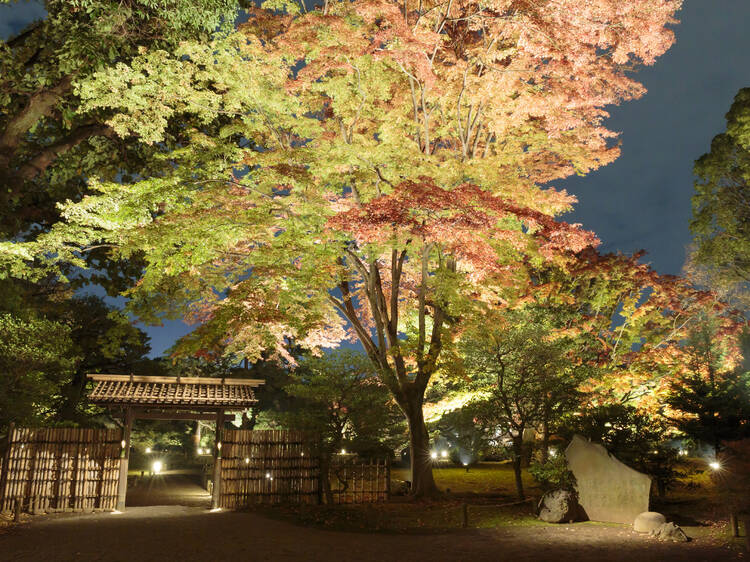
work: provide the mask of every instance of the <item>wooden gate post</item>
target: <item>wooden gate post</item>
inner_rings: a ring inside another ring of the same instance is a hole
[[[133,416],[132,408],[128,407],[125,414],[121,445],[122,449],[120,455],[120,466],[118,486],[118,495],[116,507],[117,511],[123,511],[125,507],[127,487],[127,482],[129,459],[130,445]]]
[[[15,425],[14,422],[9,422],[7,440],[5,449],[3,452],[2,464],[0,466],[0,512],[4,511],[7,483],[7,477],[9,469],[10,457],[13,434],[15,429]]]
[[[213,488],[212,491],[212,509],[220,508],[221,480],[221,462],[222,454],[221,452],[222,446],[224,419],[224,409],[217,411],[216,420],[216,424],[214,452]]]

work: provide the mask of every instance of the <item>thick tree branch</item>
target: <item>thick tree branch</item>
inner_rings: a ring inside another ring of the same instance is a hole
[[[0,170],[8,169],[16,150],[29,130],[41,119],[51,115],[61,98],[71,90],[73,75],[67,75],[58,84],[50,89],[41,91],[30,96],[26,106],[16,115],[10,119],[0,137]]]
[[[66,137],[50,145],[45,147],[32,158],[21,166],[16,174],[21,180],[29,181],[33,179],[44,172],[58,157],[87,139],[97,136],[110,136],[115,133],[106,125],[93,124],[81,126],[75,129]]]

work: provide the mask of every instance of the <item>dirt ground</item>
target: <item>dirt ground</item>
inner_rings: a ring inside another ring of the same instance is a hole
[[[0,561],[181,561],[313,561],[334,560],[387,562],[391,560],[464,561],[548,561],[562,562],[669,561],[710,561],[743,560],[743,554],[719,545],[708,537],[698,537],[690,543],[663,543],[635,533],[627,527],[585,523],[557,526],[506,526],[484,529],[459,530],[430,535],[340,532],[300,526],[249,512],[211,512],[206,508],[207,494],[188,477],[181,475],[167,475],[143,480],[128,492],[128,509],[122,514],[57,515],[36,517],[24,524],[0,530]]]
[[[180,505],[192,507],[210,507],[210,494],[199,485],[200,479],[199,475],[187,472],[171,471],[163,474],[151,476],[147,475],[141,478],[134,479],[127,492],[126,499],[126,507],[132,507],[162,505]]]

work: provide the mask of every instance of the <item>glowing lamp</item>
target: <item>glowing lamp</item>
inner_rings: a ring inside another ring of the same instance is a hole
[[[720,470],[721,468],[721,464],[717,461],[713,461],[709,463],[709,467],[713,470]]]
[[[436,460],[438,456],[437,452],[433,451],[432,451],[430,455],[430,457],[434,460],[435,458]]]
[[[148,446],[145,450],[146,455],[147,454],[150,454],[152,451],[153,450],[149,447]]]
[[[448,456],[448,452],[447,450],[443,450],[440,455],[442,458],[446,458]]]
[[[347,454],[345,449],[342,448],[340,453],[341,455],[345,455]]]
[[[155,460],[152,466],[152,469],[155,474],[159,474],[162,470],[163,468],[163,464],[162,462],[157,460],[156,462]]]
[[[245,464],[249,464],[250,460],[250,459],[246,457],[244,460],[245,460]]]

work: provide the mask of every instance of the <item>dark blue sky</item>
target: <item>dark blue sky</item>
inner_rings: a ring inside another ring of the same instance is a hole
[[[678,16],[681,22],[676,28],[677,43],[655,65],[641,70],[636,76],[649,90],[642,99],[612,108],[608,128],[621,132],[622,155],[616,162],[583,178],[577,177],[555,184],[578,196],[579,202],[574,212],[564,218],[571,222],[579,222],[600,236],[605,251],[631,252],[640,249],[648,250],[646,258],[659,272],[676,274],[680,272],[690,240],[689,225],[693,187],[692,166],[694,160],[709,149],[711,138],[725,128],[724,116],[740,87],[750,86],[750,2],[746,0],[687,0]],[[35,18],[43,17],[44,11],[40,3],[24,2],[0,7],[0,38],[7,38]],[[180,322],[170,322],[161,327],[146,327],[152,340],[153,354],[157,355],[191,329]]]

